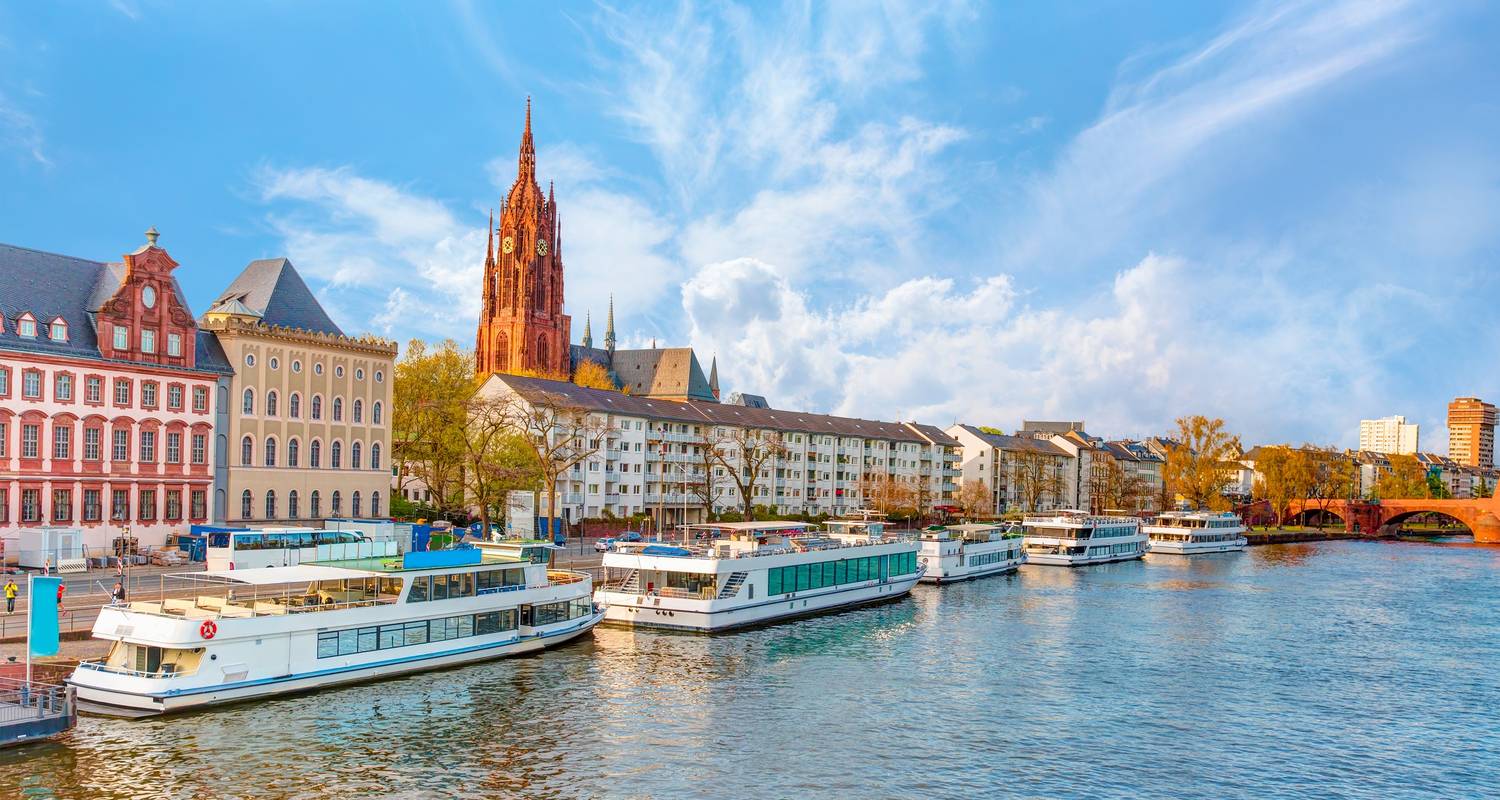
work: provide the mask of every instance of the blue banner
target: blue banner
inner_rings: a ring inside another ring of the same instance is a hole
[[[35,577],[31,579],[29,598],[29,643],[31,656],[49,656],[58,654],[60,645],[59,626],[58,589],[62,580],[57,577]]]

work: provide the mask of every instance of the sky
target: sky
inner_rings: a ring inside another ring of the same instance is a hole
[[[1500,8],[1477,2],[969,2],[588,4],[273,2],[213,4],[121,0],[0,6],[0,242],[82,257],[118,261],[154,225],[198,314],[251,259],[289,256],[346,332],[473,344],[487,217],[514,178],[526,97],[532,97],[539,177],[555,182],[575,339],[589,314],[597,337],[612,294],[621,346],[688,345],[718,362],[723,390],[765,394],[775,408],[1017,429],[1023,419],[1083,419],[1093,434],[1129,438],[1166,432],[1181,414],[1220,416],[1249,444],[1288,441],[1355,446],[1359,419],[1400,413],[1422,425],[1423,450],[1445,451],[1445,403],[1459,395],[1499,399],[1500,263]]]

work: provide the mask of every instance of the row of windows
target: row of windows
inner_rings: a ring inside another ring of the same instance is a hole
[[[797,591],[803,591],[909,574],[917,570],[917,560],[915,551],[887,556],[874,556],[768,569],[768,595],[775,595]]]
[[[25,312],[16,319],[15,329],[18,336],[25,338],[37,338],[39,329],[38,320],[29,312]],[[55,317],[47,327],[48,338],[56,342],[66,342],[68,338],[68,325],[62,317]],[[4,331],[4,317],[0,315],[0,332]]]
[[[501,611],[335,631],[320,632],[318,636],[317,658],[341,656],[490,634],[517,629],[518,614],[516,608]]]
[[[21,376],[21,395],[24,399],[43,400],[43,371],[38,369],[23,369]],[[53,399],[59,401],[72,401],[75,397],[75,374],[68,372],[53,372]],[[128,406],[132,404],[135,380],[126,378],[115,378],[112,385],[112,398],[115,406]],[[102,376],[86,375],[83,384],[83,398],[86,403],[102,405],[105,380]],[[159,408],[162,398],[160,381],[140,381],[141,407],[151,409]],[[172,383],[167,385],[165,395],[166,408],[170,410],[184,410],[185,388],[183,384]],[[192,410],[200,413],[208,411],[208,387],[194,386],[192,390]],[[0,367],[0,396],[9,396],[11,391],[11,371],[9,367]]]
[[[965,557],[966,566],[974,567],[987,565],[1011,560],[1021,557],[1019,539],[1012,549],[1000,550],[994,552],[975,555],[969,555]]]
[[[139,463],[156,463],[160,454],[166,464],[182,464],[184,457],[184,436],[182,432],[142,430],[137,433]],[[51,458],[60,461],[71,460],[74,456],[75,429],[70,425],[55,425],[52,430]],[[42,458],[40,423],[21,423],[19,456],[24,459]],[[102,427],[84,428],[81,446],[77,451],[83,461],[103,461],[104,436]],[[127,462],[131,457],[130,430],[115,427],[110,432],[110,461]],[[187,455],[191,464],[205,465],[207,434],[191,434]],[[9,422],[0,422],[0,458],[9,457]]]
[[[112,349],[119,351],[131,349],[131,334],[128,326],[114,325],[112,331]],[[139,347],[141,353],[153,354],[157,352],[157,330],[143,328],[140,332]],[[183,352],[183,341],[180,333],[167,333],[166,338],[166,354],[170,357],[181,357]]]
[[[1089,548],[1088,552],[1090,556],[1095,556],[1108,554],[1113,555],[1135,553],[1141,551],[1140,542],[1127,542],[1104,546],[1094,546]]]
[[[431,576],[423,575],[414,577],[406,602],[422,602],[433,600],[455,599],[490,593],[507,586],[525,586],[524,568],[501,568],[470,572]]]
[[[274,437],[266,437],[263,448],[263,467],[278,467],[278,440]],[[300,466],[301,445],[297,437],[287,441],[285,466],[295,468]],[[343,469],[343,443],[335,439],[329,447],[329,466],[333,469]],[[309,445],[308,460],[310,468],[322,468],[322,442],[314,438]],[[254,466],[254,440],[248,435],[242,438],[241,465]],[[362,442],[356,441],[350,445],[350,469],[362,469]],[[369,451],[369,469],[376,470],[381,468],[381,446],[379,442],[371,444]]]
[[[277,390],[269,390],[265,396],[264,416],[271,417],[279,416],[280,411],[280,398]],[[287,417],[300,420],[302,412],[302,395],[293,391],[288,397]],[[253,416],[256,412],[255,389],[245,388],[242,395],[242,413]],[[309,417],[313,420],[321,420],[323,416],[323,396],[316,394],[310,398]],[[331,410],[331,419],[335,422],[343,421],[344,400],[340,395],[332,399]],[[352,422],[356,424],[362,424],[364,415],[364,400],[356,398],[351,404]],[[374,401],[371,407],[371,424],[378,425],[383,424],[383,405],[381,401]]]
[[[80,493],[82,506],[75,506],[75,492],[71,489],[53,489],[51,493],[50,519],[51,523],[103,522],[103,489],[83,489]],[[140,522],[179,521],[183,519],[183,490],[179,489],[140,489],[136,500],[137,516],[133,519]],[[35,488],[20,489],[19,522],[38,523],[45,521],[42,506],[43,490]],[[112,489],[110,493],[110,521],[131,522],[131,499],[130,489]],[[207,495],[205,490],[193,490],[188,494],[190,519],[203,519],[207,517]],[[10,497],[8,488],[0,488],[0,523],[10,523]]]
[[[267,363],[272,371],[278,370],[281,364],[278,357],[272,356]],[[244,359],[247,366],[254,367],[256,363],[256,357],[254,353],[247,353]],[[291,364],[292,372],[299,374],[302,370],[302,361],[294,359]],[[362,382],[365,378],[365,372],[363,368],[356,368],[355,379]],[[335,365],[335,377],[342,378],[345,373],[343,365]],[[324,371],[323,363],[314,363],[314,373],[321,376]],[[377,383],[383,383],[383,371],[377,370],[374,373],[374,378]]]
[[[278,497],[274,490],[267,490],[264,499],[265,520],[302,518],[300,494],[297,490],[289,491],[287,498],[287,513],[284,518],[279,514]],[[240,518],[246,520],[253,519],[254,504],[254,496],[250,489],[242,491],[241,500]],[[307,518],[322,518],[322,497],[320,491],[314,490],[309,494],[310,506]],[[334,490],[331,495],[331,516],[338,517],[343,515],[343,497],[340,491]],[[356,491],[351,494],[351,516],[356,517],[364,516],[361,493]],[[377,491],[370,494],[369,516],[380,517],[381,494]]]

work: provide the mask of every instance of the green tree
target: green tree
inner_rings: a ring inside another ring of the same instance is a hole
[[[1395,499],[1424,498],[1429,496],[1426,472],[1421,463],[1413,455],[1393,454],[1388,456],[1390,467],[1389,471],[1383,472],[1377,480],[1373,491],[1374,499]]]
[[[467,405],[476,388],[472,355],[448,339],[432,350],[419,340],[412,340],[395,366],[393,379],[392,438],[393,462],[397,470],[397,496],[414,480],[420,481],[431,492],[433,505],[443,513],[459,513],[465,508],[464,485],[465,446]]]

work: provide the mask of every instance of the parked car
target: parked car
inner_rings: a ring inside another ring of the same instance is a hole
[[[613,537],[602,538],[596,541],[595,546],[596,551],[602,553],[612,551],[616,544],[623,542],[639,542],[644,539],[639,532],[628,531]]]

